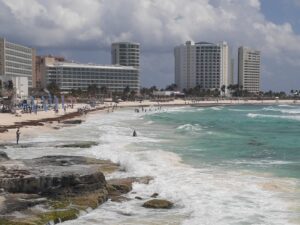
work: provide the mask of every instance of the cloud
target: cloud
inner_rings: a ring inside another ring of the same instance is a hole
[[[78,55],[79,50],[96,49],[109,51],[111,42],[129,40],[141,43],[143,80],[147,85],[158,80],[155,84],[172,82],[173,70],[173,48],[187,40],[218,42],[224,40],[228,41],[236,55],[236,48],[240,45],[244,45],[262,50],[264,70],[268,74],[272,74],[272,79],[277,81],[281,75],[271,68],[276,64],[284,66],[289,74],[289,66],[294,68],[299,67],[300,57],[300,36],[295,33],[290,23],[276,24],[266,19],[261,11],[261,5],[259,0],[137,0],[48,0],[0,0],[0,35],[40,48],[57,49],[61,48],[65,51],[74,51]],[[273,88],[268,86],[267,80],[263,79],[265,88]],[[294,78],[295,69],[290,70]],[[294,0],[296,4],[300,0]],[[89,57],[85,53],[84,57]],[[149,79],[150,75],[154,79]]]

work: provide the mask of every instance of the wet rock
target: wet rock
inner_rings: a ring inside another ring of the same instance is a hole
[[[153,193],[151,196],[151,198],[155,198],[158,197],[159,194],[157,193]]]
[[[64,120],[66,121],[61,121],[61,123],[71,125],[81,124],[82,122],[82,120]]]
[[[107,189],[109,194],[109,198],[111,199],[115,199],[117,197],[127,193],[131,191],[132,189],[132,185],[134,182],[143,183],[149,183],[150,180],[154,178],[150,177],[146,176],[148,177],[133,177],[117,179],[112,179],[107,181]]]
[[[131,200],[132,199],[122,196],[113,196],[109,199],[113,202],[118,202],[119,203]]]
[[[6,153],[7,152],[0,151],[0,161],[6,160],[4,161],[9,160],[9,158]]]
[[[169,209],[173,207],[173,203],[167,200],[159,199],[153,199],[151,200],[150,200],[144,203],[142,206],[146,208],[165,209]]]
[[[136,196],[135,199],[139,200],[143,200],[144,199],[138,196]]]
[[[54,223],[76,218],[80,211],[90,208],[94,209],[99,205],[107,201],[108,197],[107,183],[103,173],[108,173],[118,168],[118,165],[105,160],[100,160],[76,156],[48,156],[34,159],[18,160],[10,160],[5,153],[2,156],[0,171],[0,187],[3,191],[0,194],[0,224],[12,224],[16,225],[20,224],[46,224],[50,221]],[[36,205],[41,206],[37,208],[31,208]],[[19,216],[14,216],[17,211]]]
[[[61,148],[89,148],[93,146],[98,145],[98,143],[97,142],[89,141],[85,141],[83,142],[79,142],[69,143],[57,145],[54,147]]]
[[[4,128],[1,128],[0,126],[0,133],[3,133],[8,132],[8,129]]]

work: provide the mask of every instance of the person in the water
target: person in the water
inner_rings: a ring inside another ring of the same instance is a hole
[[[136,137],[137,135],[136,131],[134,129],[133,133],[133,137]]]

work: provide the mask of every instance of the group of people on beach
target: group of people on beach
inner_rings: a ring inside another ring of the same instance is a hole
[[[139,108],[134,109],[136,110],[133,110],[137,113],[141,112],[139,111],[143,112],[147,112],[147,109],[149,112],[154,111],[160,111],[162,108],[162,106],[158,106],[154,108],[150,107],[149,108],[149,109],[143,107],[145,106],[141,106],[140,110]]]

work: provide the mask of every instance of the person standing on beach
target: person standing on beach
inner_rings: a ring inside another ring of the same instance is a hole
[[[16,132],[16,140],[18,146],[20,136],[20,132],[19,127]]]

